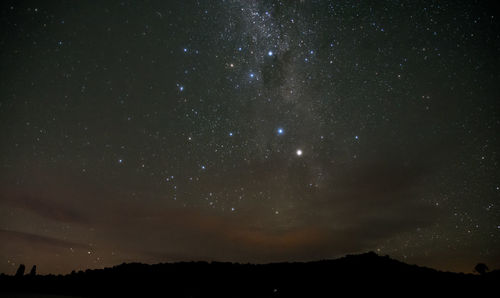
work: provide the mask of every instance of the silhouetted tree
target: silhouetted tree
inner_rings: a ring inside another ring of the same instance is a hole
[[[25,270],[25,266],[24,264],[20,264],[16,272],[15,276],[18,277],[22,277],[24,274]]]
[[[29,274],[31,276],[35,276],[36,274],[36,265],[33,265],[33,266]]]
[[[476,268],[474,268],[476,272],[482,275],[484,275],[489,269],[486,264],[482,263],[478,263],[475,267]]]

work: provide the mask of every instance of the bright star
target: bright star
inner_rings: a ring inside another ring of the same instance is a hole
[[[273,52],[271,51],[269,51],[268,54],[268,56],[273,56]]]
[[[301,149],[298,149],[296,152],[297,156],[302,156],[303,153]]]
[[[250,73],[250,78],[254,78],[255,74],[254,76],[254,73]]]
[[[233,136],[233,132],[229,132],[229,136]]]
[[[121,163],[124,161],[121,159],[119,159],[118,162]]]
[[[277,131],[278,135],[282,135],[284,133],[284,129],[282,128],[278,128]]]
[[[202,170],[205,170],[206,168],[203,164],[201,167]]]
[[[183,86],[179,86],[179,90],[182,92],[184,89],[184,87]]]

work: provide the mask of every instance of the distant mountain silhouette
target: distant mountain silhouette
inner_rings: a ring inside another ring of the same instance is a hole
[[[482,293],[494,293],[500,284],[500,270],[494,270],[481,275],[445,272],[407,264],[371,252],[364,254],[347,256],[339,259],[300,263],[243,264],[216,262],[192,262],[166,263],[151,265],[136,263],[123,264],[110,268],[73,272],[67,275],[33,275],[19,276],[0,275],[0,297],[15,293],[32,293],[89,297],[109,297],[113,296],[148,297],[332,297],[345,293],[352,294],[378,294],[402,297],[420,295],[450,295],[455,294],[477,296]]]

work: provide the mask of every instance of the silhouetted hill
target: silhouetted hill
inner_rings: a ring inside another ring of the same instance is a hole
[[[332,297],[347,291],[351,294],[378,294],[396,296],[468,294],[476,296],[481,293],[491,293],[500,283],[500,270],[495,270],[482,276],[470,274],[443,272],[432,269],[406,264],[371,252],[359,255],[349,255],[340,259],[301,263],[244,264],[215,262],[186,262],[149,265],[137,263],[122,264],[111,268],[82,271],[66,275],[26,276],[20,277],[0,275],[0,294],[27,292],[91,297],[128,296],[139,297],[159,293],[158,297]]]

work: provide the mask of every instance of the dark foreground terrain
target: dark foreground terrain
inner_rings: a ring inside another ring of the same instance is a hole
[[[482,275],[442,272],[427,268],[410,265],[371,253],[359,255],[351,255],[340,259],[303,263],[277,263],[261,265],[225,263],[190,262],[149,265],[135,263],[118,265],[112,268],[82,271],[68,275],[24,276],[19,277],[0,275],[0,297],[64,297],[68,296],[87,297],[122,297],[126,296],[135,297],[332,297],[348,294],[379,294],[399,297],[422,295],[453,295],[477,297],[484,294],[498,293],[500,282],[500,271],[496,270]]]

